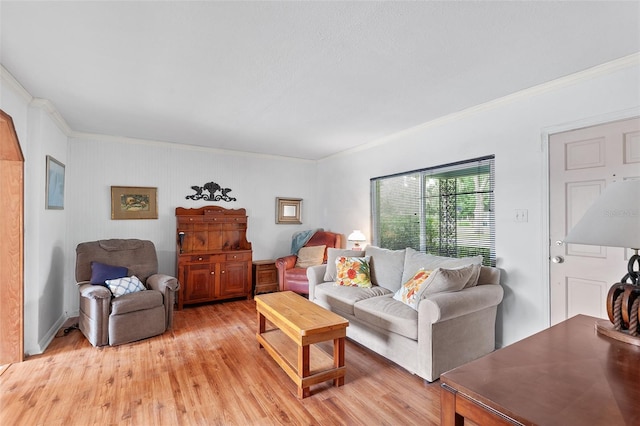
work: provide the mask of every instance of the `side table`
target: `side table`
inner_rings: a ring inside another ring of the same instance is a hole
[[[279,287],[278,282],[277,270],[275,264],[275,260],[257,260],[253,262],[253,293],[254,295],[262,293],[278,291]]]
[[[466,419],[480,425],[547,425],[580,426],[640,425],[640,364],[640,347],[596,334],[595,328],[598,318],[582,315],[577,315],[538,333],[447,372],[441,375],[441,425],[463,425]]]

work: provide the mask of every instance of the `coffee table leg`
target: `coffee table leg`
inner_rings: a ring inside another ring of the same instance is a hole
[[[298,363],[297,368],[299,377],[302,378],[308,377],[310,373],[310,345],[303,345],[298,347]],[[304,398],[310,396],[310,387],[298,387],[298,398]]]
[[[345,363],[345,338],[338,338],[334,340],[334,350],[333,350],[334,368],[344,367]],[[344,376],[333,379],[334,386],[338,387],[344,385]]]
[[[457,391],[449,386],[445,385],[441,385],[440,395],[441,405],[441,426],[464,426],[464,417],[460,416],[456,411],[456,405]]]
[[[265,332],[266,324],[265,318],[263,314],[262,313],[258,311],[257,313],[258,319],[258,334],[262,334]],[[262,349],[263,347],[259,342],[259,348]]]

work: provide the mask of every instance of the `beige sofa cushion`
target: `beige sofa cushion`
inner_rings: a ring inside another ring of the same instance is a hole
[[[456,258],[437,256],[419,252],[411,248],[407,248],[403,266],[402,279],[403,283],[409,280],[418,270],[422,268],[426,270],[434,270],[437,268],[446,268],[451,269],[465,266],[471,264],[482,264],[483,257],[479,255],[479,256]]]
[[[354,303],[377,296],[392,294],[390,290],[379,286],[373,286],[370,288],[365,288],[353,286],[336,286],[331,282],[327,282],[315,286],[315,298],[321,305],[330,306],[333,311],[354,315]]]
[[[405,304],[394,299],[389,295],[374,297],[360,301],[354,305],[354,313],[355,317],[362,321],[373,325],[384,330],[395,333],[416,341],[418,337],[418,312],[414,309]]]
[[[393,292],[397,291],[405,280],[403,280],[403,270],[405,259],[405,249],[399,250],[392,250],[381,248],[374,246],[368,246],[366,249],[366,255],[371,257],[370,265],[371,279],[373,284],[387,288]],[[414,275],[412,273],[409,278]]]
[[[132,312],[151,309],[159,306],[163,307],[163,295],[159,291],[153,290],[147,290],[145,291],[131,293],[112,299],[111,306],[111,315],[120,315]]]
[[[448,291],[458,291],[463,289],[467,284],[475,275],[475,280],[476,284],[479,271],[481,266],[472,264],[463,267],[454,269],[436,268],[429,276],[420,290],[419,298],[423,298],[436,293]]]
[[[323,264],[326,245],[320,245],[318,246],[302,247],[298,252],[296,262],[294,268],[307,268],[311,266],[315,266]]]

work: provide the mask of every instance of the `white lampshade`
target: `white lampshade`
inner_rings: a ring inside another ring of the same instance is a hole
[[[574,227],[570,231],[563,241],[566,243],[572,243],[636,249],[640,249],[640,180],[624,180],[610,184]]]
[[[355,241],[359,242],[362,241],[366,241],[366,236],[359,230],[355,230],[348,236],[348,240],[351,241]]]

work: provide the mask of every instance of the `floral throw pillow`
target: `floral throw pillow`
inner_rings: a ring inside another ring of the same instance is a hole
[[[417,310],[418,305],[422,288],[429,277],[432,271],[428,271],[421,268],[415,273],[413,277],[406,281],[394,295],[393,298],[400,301]]]
[[[369,256],[361,257],[350,257],[340,256],[336,258],[336,286],[354,286],[366,288],[370,288],[372,285],[370,278]]]

